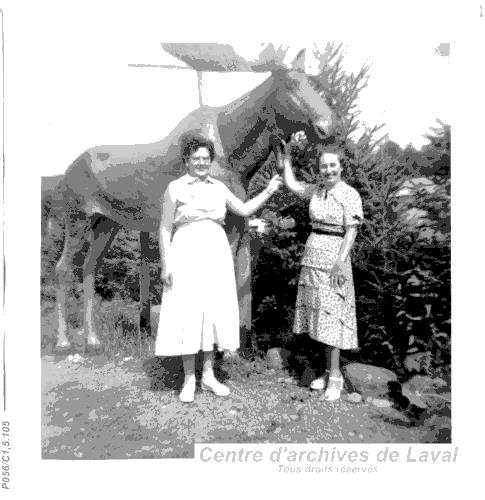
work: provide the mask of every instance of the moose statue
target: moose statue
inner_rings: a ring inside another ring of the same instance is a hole
[[[202,106],[189,114],[165,138],[151,144],[96,146],[81,153],[60,177],[51,182],[45,177],[44,184],[51,200],[50,206],[56,205],[64,220],[63,250],[55,266],[56,308],[58,323],[57,348],[69,347],[66,317],[66,304],[69,280],[75,257],[87,243],[89,247],[83,266],[84,334],[88,346],[101,346],[94,319],[94,284],[96,269],[104,257],[118,230],[122,227],[140,232],[142,266],[140,276],[141,323],[146,326],[150,324],[149,281],[147,260],[148,234],[159,230],[162,197],[168,183],[185,173],[179,152],[179,139],[185,133],[192,132],[211,139],[215,145],[216,155],[210,174],[224,183],[235,194],[243,200],[251,178],[268,158],[272,151],[272,143],[303,129],[309,138],[320,141],[332,133],[335,119],[325,97],[316,91],[308,75],[300,68],[298,57],[290,68],[274,68],[267,79],[254,89],[229,104],[218,107]],[[251,325],[250,262],[250,239],[245,219],[228,215],[226,222],[226,229],[233,254],[240,311],[240,321],[242,336],[246,334]]]

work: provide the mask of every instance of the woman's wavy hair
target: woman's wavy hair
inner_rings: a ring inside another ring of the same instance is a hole
[[[215,147],[213,141],[202,136],[197,134],[191,133],[187,133],[182,135],[179,143],[180,145],[180,153],[183,160],[185,163],[189,159],[190,155],[199,149],[199,148],[204,147],[208,149],[211,161],[212,162],[215,157]]]
[[[341,162],[345,155],[344,146],[340,144],[335,143],[329,144],[321,143],[317,143],[312,147],[310,154],[317,165],[321,156],[325,153],[336,154]]]

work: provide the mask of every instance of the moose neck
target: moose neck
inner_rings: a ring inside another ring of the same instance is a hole
[[[270,137],[274,127],[274,116],[273,101],[275,89],[274,77],[272,75],[257,87],[226,106],[221,107],[218,119],[218,127],[220,136],[225,147],[228,161],[239,173],[243,181],[248,181],[252,175],[266,159],[270,152]]]

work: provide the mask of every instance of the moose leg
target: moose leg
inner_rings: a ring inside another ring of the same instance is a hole
[[[56,348],[67,348],[71,345],[67,337],[67,315],[66,310],[70,271],[70,263],[68,264],[69,257],[66,251],[67,242],[65,242],[64,249],[61,257],[55,268],[57,282],[56,293],[56,307],[58,323],[58,330]]]
[[[250,244],[250,239],[245,220],[239,217],[228,215],[226,219],[226,227],[228,230],[228,238],[231,248],[234,260],[234,266],[238,296],[240,327],[240,344],[242,349],[247,347],[251,325],[251,267]]]
[[[149,232],[140,232],[140,240],[141,260],[139,277],[140,285],[140,302],[141,306],[140,315],[140,332],[144,332],[149,338],[151,334],[150,299],[150,282],[149,261],[148,257],[149,253]]]
[[[65,222],[63,250],[60,258],[55,267],[56,293],[56,306],[58,321],[58,331],[56,348],[68,348],[70,343],[67,337],[67,304],[68,294],[73,278],[73,262],[75,257],[81,250],[86,240],[86,219],[84,213],[76,212],[68,215]]]
[[[252,303],[251,286],[251,265],[250,242],[249,232],[245,229],[243,233],[240,237],[239,244],[236,253],[236,280],[238,291],[240,322],[241,331],[240,341],[241,347],[246,347],[248,343],[251,326],[252,317],[251,312]],[[252,344],[252,348],[257,347]]]
[[[119,225],[110,219],[103,216],[97,216],[92,226],[90,233],[90,247],[84,263],[83,284],[84,306],[84,333],[86,336],[88,345],[95,346],[99,346],[100,342],[96,334],[94,323],[94,313],[93,308],[95,289],[95,276],[97,268],[106,254],[113,240],[119,229]]]

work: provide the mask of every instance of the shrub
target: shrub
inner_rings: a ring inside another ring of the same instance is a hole
[[[419,151],[409,146],[403,150],[396,144],[376,137],[379,127],[368,128],[356,139],[355,134],[359,125],[356,98],[367,83],[368,68],[364,67],[357,75],[348,75],[342,69],[342,49],[333,47],[329,57],[321,55],[326,64],[315,84],[321,86],[336,110],[339,121],[335,142],[341,145],[345,179],[362,195],[365,218],[352,252],[360,344],[359,356],[361,360],[390,368],[405,376],[406,370],[404,362],[408,354],[418,352],[430,353],[429,373],[448,374],[450,366],[450,201],[449,193],[450,127],[442,123],[428,135],[429,143]],[[283,191],[276,195],[262,216],[275,221],[271,234],[260,237],[254,246],[262,248],[253,265],[253,298],[255,313],[253,324],[261,350],[292,338],[291,329],[299,268],[304,242],[308,234],[307,204]],[[312,181],[314,172],[308,161],[312,145],[302,141],[294,146],[292,155],[297,174],[302,180]],[[250,183],[250,195],[256,194],[276,170],[272,156]],[[297,223],[294,229],[281,228],[277,221],[290,215]]]

